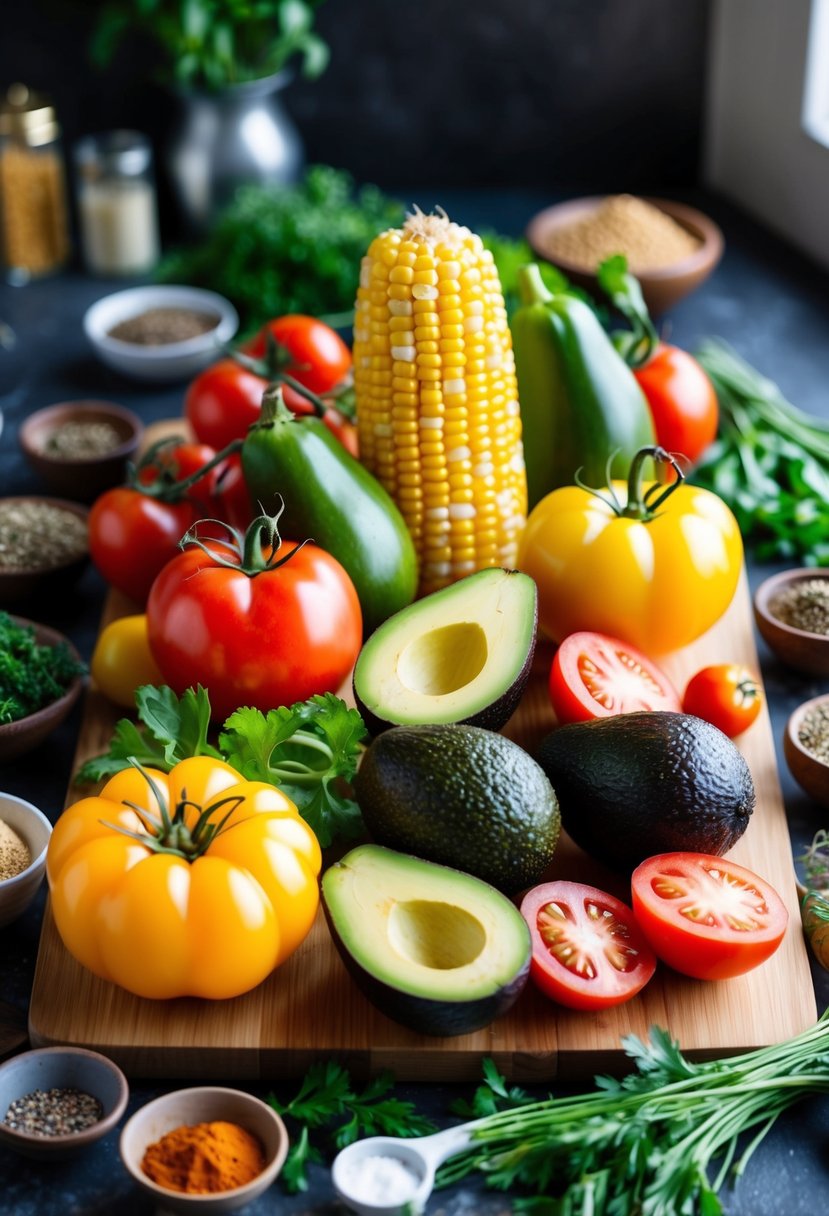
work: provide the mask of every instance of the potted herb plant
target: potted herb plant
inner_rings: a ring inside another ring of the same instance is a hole
[[[306,78],[317,78],[328,64],[329,48],[313,27],[320,0],[110,0],[100,8],[93,31],[91,53],[100,66],[109,63],[122,39],[133,32],[147,35],[160,48],[163,81],[173,88],[179,102],[178,122],[173,125],[165,149],[164,162],[185,223],[193,230],[203,230],[240,184],[251,182],[291,183],[297,179],[304,160],[300,136],[282,105],[280,94],[291,81],[295,64]]]

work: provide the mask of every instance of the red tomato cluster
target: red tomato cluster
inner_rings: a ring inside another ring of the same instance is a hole
[[[520,904],[532,938],[531,976],[540,990],[558,1003],[578,1010],[599,1010],[627,1001],[637,994],[653,976],[658,959],[680,973],[704,980],[720,980],[742,975],[768,959],[780,945],[789,919],[785,906],[773,888],[760,877],[729,859],[697,853],[672,853],[650,857],[635,870],[631,878],[632,908],[611,894],[580,883],[556,880],[531,889]]]

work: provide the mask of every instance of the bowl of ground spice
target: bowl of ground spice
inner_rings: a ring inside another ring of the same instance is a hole
[[[115,403],[93,400],[61,402],[35,412],[21,423],[18,434],[20,444],[28,462],[54,494],[83,502],[91,502],[106,489],[124,483],[128,463],[135,456],[143,435],[143,424],[134,412]]]
[[[829,807],[829,695],[825,694],[804,702],[790,715],[783,738],[783,749],[787,764],[793,778],[814,801],[823,807]]]
[[[236,1210],[262,1194],[278,1176],[288,1151],[288,1138],[283,1122],[273,1108],[256,1097],[240,1090],[217,1087],[197,1087],[170,1092],[141,1107],[124,1126],[119,1140],[122,1163],[139,1186],[154,1198],[157,1207],[167,1212],[219,1214]]]
[[[0,793],[0,927],[7,925],[20,916],[31,903],[42,884],[45,874],[46,853],[52,828],[46,816],[30,802],[8,793]]]
[[[829,676],[829,571],[808,567],[800,567],[771,576],[759,585],[754,596],[754,617],[760,635],[779,660],[788,666],[811,675]]]
[[[44,1158],[66,1158],[98,1141],[115,1127],[125,1110],[129,1092],[126,1077],[111,1060],[98,1052],[72,1047],[50,1047],[26,1052],[10,1059],[0,1067],[0,1143],[26,1156]]]
[[[600,262],[620,253],[627,258],[629,269],[639,280],[647,306],[655,317],[665,312],[702,283],[710,275],[722,256],[724,243],[720,228],[708,217],[695,208],[669,200],[621,194],[574,199],[543,210],[532,218],[526,230],[527,240],[537,254],[557,267],[571,282],[606,300],[598,285],[596,272]]]
[[[146,381],[171,382],[190,378],[219,357],[237,332],[239,320],[233,305],[219,294],[201,289],[168,285],[158,285],[133,288],[111,294],[99,300],[88,309],[84,317],[84,330],[97,356],[110,368],[129,377]]]
[[[0,611],[0,764],[14,759],[37,747],[66,719],[80,695],[86,670],[75,647],[64,635],[44,625]]]
[[[71,586],[84,570],[89,560],[87,508],[77,503],[51,496],[13,496],[0,499],[0,605],[10,606],[63,593]]]

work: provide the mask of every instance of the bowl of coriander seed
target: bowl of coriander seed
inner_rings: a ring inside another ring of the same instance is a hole
[[[829,570],[812,567],[800,567],[770,576],[759,585],[754,596],[754,617],[760,635],[778,659],[787,666],[813,676],[829,676]]]

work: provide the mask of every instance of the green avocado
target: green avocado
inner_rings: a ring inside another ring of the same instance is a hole
[[[322,903],[332,937],[345,965],[365,996],[390,1018],[420,1033],[445,1036],[472,1032],[487,1025],[511,1006],[528,980],[531,949],[528,927],[514,904],[494,888],[469,875],[371,844],[357,847],[327,869],[321,883]]]
[[[364,645],[354,669],[353,686],[355,700],[370,733],[377,734],[390,726],[464,722],[496,730],[506,723],[517,706],[529,676],[535,645],[537,617],[537,584],[524,573],[491,567],[470,575],[407,606],[380,625]]]
[[[544,738],[537,757],[559,796],[563,828],[583,850],[618,871],[629,871],[653,854],[682,851],[724,855],[745,832],[755,804],[755,790],[747,763],[732,741],[716,727],[694,716],[676,712],[636,712],[562,726]]]
[[[470,873],[511,895],[537,882],[551,861],[559,837],[560,817],[556,793],[539,765],[521,747],[500,734],[470,725],[443,724],[396,727],[377,736],[364,754],[353,786],[367,829],[376,843]]]

